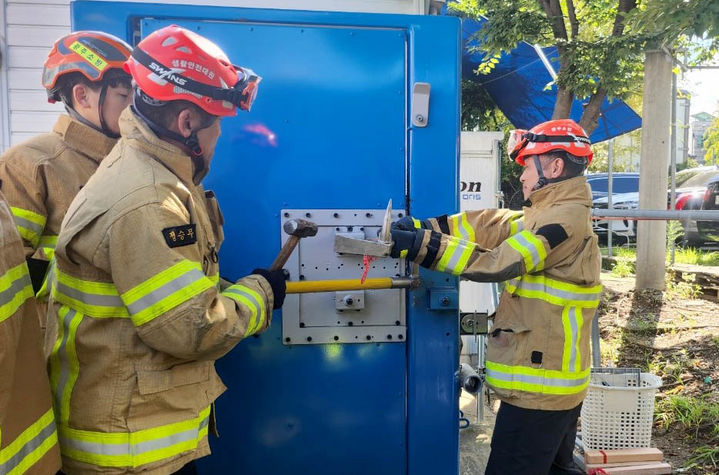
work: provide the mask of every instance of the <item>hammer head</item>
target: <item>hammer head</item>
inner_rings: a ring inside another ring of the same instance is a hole
[[[318,226],[314,223],[306,220],[300,219],[291,219],[284,223],[283,228],[288,235],[295,236],[302,238],[314,236],[318,233]]]

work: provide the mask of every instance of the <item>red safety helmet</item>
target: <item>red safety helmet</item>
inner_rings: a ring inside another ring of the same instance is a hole
[[[79,72],[91,82],[100,82],[109,71],[122,72],[123,66],[130,56],[132,48],[121,39],[107,33],[92,31],[78,31],[62,37],[55,42],[44,64],[42,82],[48,94],[48,102],[53,103],[61,100],[57,80],[63,75],[74,72]]]
[[[209,114],[216,116],[235,116],[237,106],[243,110],[249,111],[255,98],[261,78],[249,69],[232,65],[223,51],[213,42],[191,31],[176,25],[170,25],[152,33],[141,41],[134,50],[131,57],[125,64],[125,70],[130,73],[141,91],[156,101],[186,100],[197,105]]]
[[[510,158],[514,159],[520,165],[525,166],[525,157],[544,154],[553,151],[564,151],[575,157],[583,158],[587,167],[593,159],[593,153],[590,147],[591,143],[584,129],[571,119],[561,119],[548,121],[534,127],[530,131],[522,130],[515,130],[510,133],[507,148]]]

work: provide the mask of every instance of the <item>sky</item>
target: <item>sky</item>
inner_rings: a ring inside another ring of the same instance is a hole
[[[692,93],[690,114],[693,115],[703,111],[719,117],[719,69],[704,69],[702,70],[691,70],[685,73],[683,78],[679,83],[679,87]]]

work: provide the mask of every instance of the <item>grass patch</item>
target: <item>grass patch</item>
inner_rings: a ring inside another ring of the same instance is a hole
[[[666,429],[673,425],[677,424],[686,430],[692,430],[697,433],[702,429],[708,427],[712,434],[719,434],[719,404],[707,400],[706,396],[700,397],[693,397],[681,395],[671,395],[660,401],[659,401],[655,409],[655,419]]]
[[[691,247],[682,248],[678,246],[675,250],[675,263],[705,266],[719,266],[719,251],[705,251]],[[625,259],[630,260],[636,260],[636,249],[625,247],[614,249],[614,256],[619,260]],[[670,251],[667,251],[666,263],[670,263]]]
[[[687,468],[703,467],[707,465],[710,465],[715,468],[719,468],[719,445],[712,446],[704,446],[700,447],[694,451],[694,455],[688,460],[684,467]]]

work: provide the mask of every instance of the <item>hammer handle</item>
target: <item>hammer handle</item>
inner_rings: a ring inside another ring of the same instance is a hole
[[[290,235],[278,254],[271,266],[269,270],[277,270],[282,269],[285,264],[292,253],[296,247],[300,239],[298,236]]]

